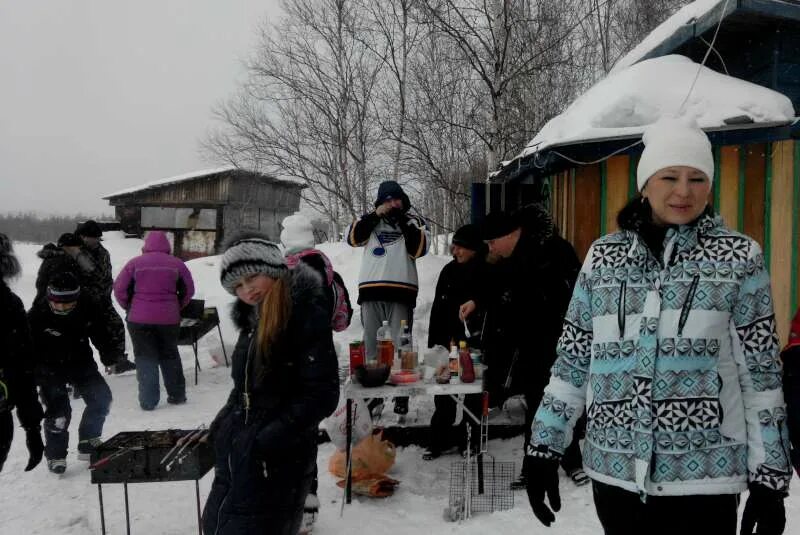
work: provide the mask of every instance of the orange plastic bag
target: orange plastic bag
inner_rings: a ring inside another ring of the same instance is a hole
[[[396,487],[401,482],[386,476],[368,476],[367,478],[352,482],[352,492],[358,495],[374,497],[387,497],[392,495]],[[341,488],[345,488],[345,479],[336,483]]]
[[[396,454],[395,445],[389,441],[382,439],[382,433],[368,435],[360,440],[352,449],[352,477],[354,481],[382,475],[392,467],[395,461]],[[330,457],[328,470],[334,475],[341,478],[346,478],[346,453],[338,450]]]

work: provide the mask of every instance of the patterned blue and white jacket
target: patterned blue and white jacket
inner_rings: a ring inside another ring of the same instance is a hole
[[[589,250],[569,306],[550,381],[534,420],[528,453],[547,451],[561,454],[570,443],[575,422],[587,409],[587,432],[583,450],[585,470],[592,479],[644,495],[681,495],[738,493],[746,489],[748,481],[786,491],[791,477],[778,345],[769,278],[759,245],[753,239],[725,228],[720,219],[706,214],[696,224],[669,229],[664,242],[663,263],[659,263],[634,231],[622,231],[599,238]]]

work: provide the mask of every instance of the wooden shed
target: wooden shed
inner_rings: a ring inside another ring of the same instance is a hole
[[[800,126],[794,117],[779,121],[759,121],[747,116],[732,117],[719,126],[705,129],[714,147],[715,167],[714,187],[709,201],[722,216],[728,226],[751,236],[762,245],[772,282],[778,330],[782,342],[786,341],[791,318],[800,303],[800,264],[798,257],[800,236]],[[491,179],[490,203],[486,203],[487,185],[475,183],[473,187],[473,219],[492,209],[513,209],[534,200],[548,204],[564,237],[571,241],[582,259],[594,239],[616,229],[616,214],[636,192],[636,169],[641,149],[641,128],[638,133],[601,138],[575,139],[540,149],[528,147],[520,156],[504,165]],[[678,52],[701,63],[720,20],[721,24],[715,50],[706,66],[737,78],[778,91],[789,97],[796,111],[800,102],[800,25],[800,2],[760,0],[730,0],[725,11],[724,0],[711,9],[677,26],[672,33],[657,29],[651,34],[646,51],[634,49],[632,64]],[[653,42],[653,35],[665,36]]]
[[[173,245],[173,253],[183,259],[187,259],[216,254],[226,234],[241,228],[258,229],[275,240],[279,239],[281,220],[298,210],[303,186],[297,183],[278,179],[262,174],[233,167],[214,168],[155,181],[104,196],[115,209],[115,214],[124,232],[141,237],[147,230],[164,230]]]

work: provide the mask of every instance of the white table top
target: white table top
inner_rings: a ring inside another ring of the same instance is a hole
[[[439,384],[434,381],[430,382],[419,381],[411,384],[395,385],[388,384],[378,387],[364,387],[350,379],[345,385],[343,392],[346,399],[382,398],[398,396],[426,396],[468,394],[479,393],[483,392],[482,381],[478,380],[472,383]]]

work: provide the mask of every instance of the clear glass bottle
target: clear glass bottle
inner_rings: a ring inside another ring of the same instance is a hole
[[[394,362],[395,350],[392,334],[388,321],[383,321],[382,326],[378,329],[376,334],[377,342],[378,363],[387,365],[391,368]]]

